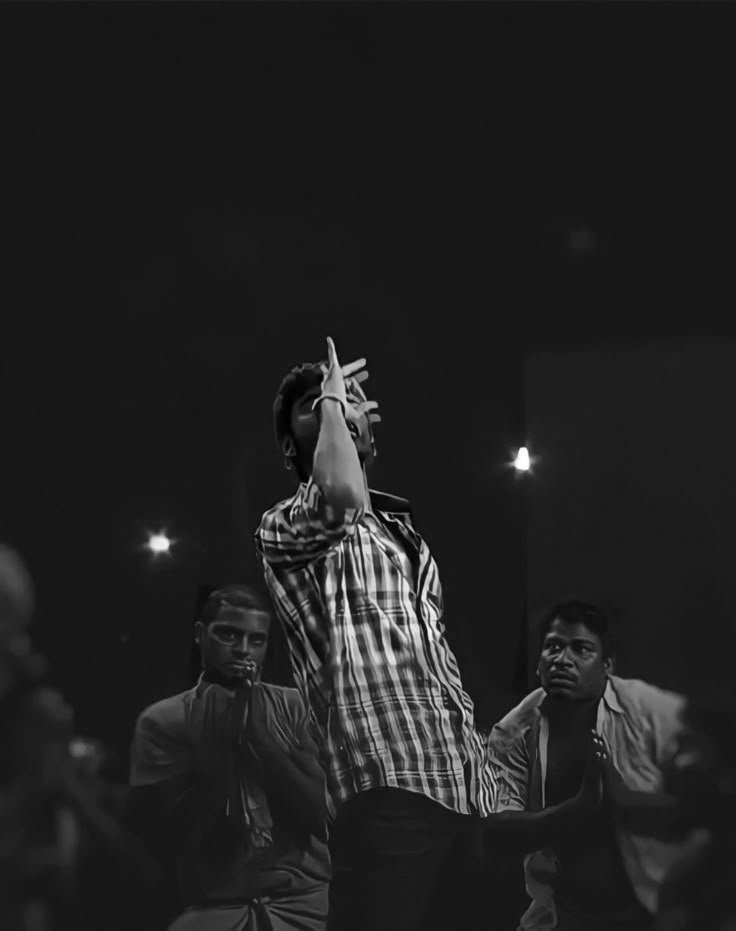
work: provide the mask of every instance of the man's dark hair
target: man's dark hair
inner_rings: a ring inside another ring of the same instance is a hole
[[[295,402],[308,391],[321,384],[322,380],[322,374],[321,363],[305,363],[292,368],[280,384],[273,406],[273,423],[275,437],[280,450],[285,437],[291,434],[291,412]],[[294,458],[293,464],[300,481],[306,481],[308,477],[298,460]]]
[[[208,626],[216,620],[223,607],[230,607],[260,612],[271,616],[271,605],[254,587],[243,584],[235,583],[222,586],[213,590],[208,597],[204,605],[199,619],[204,626]]]
[[[571,600],[559,603],[550,608],[543,617],[539,626],[539,642],[541,647],[555,620],[571,624],[582,624],[599,637],[602,645],[603,659],[614,658],[615,652],[607,618],[601,609],[590,603],[582,601]]]

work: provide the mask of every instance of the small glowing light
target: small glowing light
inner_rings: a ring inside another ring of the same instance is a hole
[[[161,554],[168,553],[170,550],[172,542],[170,538],[164,533],[150,534],[147,545],[151,552],[155,554]]]
[[[513,463],[514,468],[518,471],[529,471],[531,463],[528,449],[525,447],[521,447],[518,451],[514,460]]]
[[[572,251],[578,253],[592,253],[597,249],[598,241],[595,232],[585,227],[580,226],[571,230],[569,240],[569,244]]]

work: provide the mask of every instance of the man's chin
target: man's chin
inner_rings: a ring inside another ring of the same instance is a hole
[[[548,683],[545,687],[545,691],[551,698],[565,701],[574,701],[578,696],[577,684],[573,682],[567,682],[558,681]]]
[[[244,669],[239,669],[228,666],[217,671],[216,676],[219,682],[226,688],[235,689],[241,687],[246,677],[246,673]]]

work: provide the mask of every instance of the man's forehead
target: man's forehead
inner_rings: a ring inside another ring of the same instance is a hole
[[[566,621],[560,618],[555,618],[546,634],[545,639],[552,637],[573,640],[585,640],[593,642],[599,642],[601,637],[581,622],[572,622]]]
[[[236,627],[244,630],[253,628],[262,629],[268,629],[270,622],[269,616],[266,612],[256,610],[252,608],[243,608],[229,605],[225,605],[218,611],[216,619],[213,621],[213,625]]]

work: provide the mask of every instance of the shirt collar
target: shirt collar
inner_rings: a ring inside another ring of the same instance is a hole
[[[372,505],[375,509],[385,513],[406,514],[411,515],[412,511],[410,503],[407,499],[372,489],[368,489]],[[307,487],[307,483],[302,482],[300,485],[300,493],[303,497]]]
[[[611,677],[608,677],[603,695],[602,700],[609,710],[621,714],[623,713],[623,709],[620,703],[616,692],[611,681]]]
[[[372,506],[376,509],[386,513],[396,513],[411,514],[411,507],[408,500],[397,496],[371,489],[369,489],[369,493]]]

